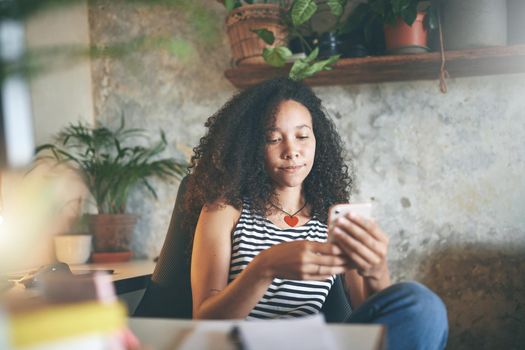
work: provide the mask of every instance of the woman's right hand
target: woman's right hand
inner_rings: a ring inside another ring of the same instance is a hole
[[[278,278],[300,280],[323,280],[328,279],[331,275],[344,273],[346,260],[342,256],[342,251],[335,245],[331,243],[326,243],[303,240],[294,241],[277,244],[261,252],[255,259],[257,265],[259,265],[264,275],[269,278]]]

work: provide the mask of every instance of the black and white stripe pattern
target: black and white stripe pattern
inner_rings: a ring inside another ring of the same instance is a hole
[[[279,228],[267,219],[251,212],[249,203],[245,201],[239,221],[232,235],[232,251],[229,276],[229,282],[235,279],[254,257],[262,251],[276,244],[297,240],[305,240],[325,242],[327,237],[327,226],[313,218],[303,226],[284,229]],[[262,298],[250,313],[246,319],[266,319],[299,317],[319,312],[334,281],[334,275],[326,281],[312,281],[292,280],[275,278]]]

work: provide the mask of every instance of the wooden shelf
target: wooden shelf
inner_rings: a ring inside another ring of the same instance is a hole
[[[305,80],[310,86],[323,86],[419,80],[433,80],[439,78],[441,63],[441,54],[437,52],[408,55],[373,56],[362,58],[348,58],[339,60],[333,70],[320,72],[313,77]],[[505,47],[496,47],[445,52],[446,67],[451,78],[500,74],[525,73],[525,44]],[[254,64],[250,65],[242,65],[225,71],[226,78],[237,88],[245,88],[274,77],[287,75],[291,64],[281,68],[275,68],[265,64]]]

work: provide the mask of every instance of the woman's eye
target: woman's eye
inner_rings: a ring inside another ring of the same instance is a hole
[[[278,139],[267,139],[266,142],[270,144],[274,144],[278,142],[280,140]]]
[[[305,135],[303,136],[302,136],[297,137],[301,140],[308,139],[309,137]]]

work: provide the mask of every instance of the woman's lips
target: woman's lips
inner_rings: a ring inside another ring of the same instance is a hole
[[[280,167],[279,169],[285,172],[293,173],[301,169],[305,165],[294,165],[292,166]]]

